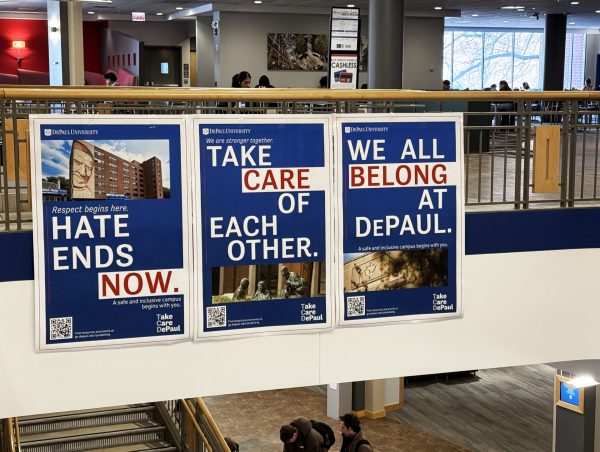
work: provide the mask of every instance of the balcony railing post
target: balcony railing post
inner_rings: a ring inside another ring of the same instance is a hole
[[[523,174],[523,168],[522,147],[520,131],[521,130],[519,122],[522,114],[522,109],[521,102],[517,102],[521,111],[517,116],[515,124],[512,124],[514,128],[516,140],[515,147],[515,176],[514,199],[514,205],[515,209],[519,209],[523,207],[521,202],[522,196],[522,191],[521,186],[526,184],[522,184]],[[507,129],[506,131],[507,137],[511,129]]]
[[[577,131],[579,108],[579,104],[578,100],[570,100],[571,105],[569,119],[569,173],[568,196],[569,201],[568,203],[568,207],[574,207],[575,203],[576,179],[577,144]],[[582,173],[581,178],[585,177]]]

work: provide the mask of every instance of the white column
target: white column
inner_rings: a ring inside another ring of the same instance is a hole
[[[84,85],[83,29],[82,12],[82,5],[78,2],[67,2],[67,17],[68,39],[68,59],[67,66],[69,77],[69,85]]]

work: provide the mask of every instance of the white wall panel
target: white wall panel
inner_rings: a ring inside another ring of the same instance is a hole
[[[598,358],[600,305],[597,301],[597,266],[600,250],[568,250],[564,251],[467,256],[464,261],[464,318],[456,320],[340,329],[328,333],[284,335],[209,342],[102,350],[35,354],[34,347],[33,285],[31,281],[0,284],[0,316],[3,320],[0,336],[0,418],[4,417],[118,404],[359,380],[509,366],[555,361]]]

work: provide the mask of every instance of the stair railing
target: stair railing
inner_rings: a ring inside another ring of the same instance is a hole
[[[182,414],[182,438],[185,445],[190,452],[206,452],[219,451],[219,449],[213,449],[199,422],[194,414],[193,407],[188,400],[181,400]]]
[[[166,401],[161,403],[162,409],[166,410],[167,414],[180,437],[182,443],[186,451],[193,452],[229,452],[229,448],[223,436],[208,409],[201,398],[194,399]]]
[[[203,429],[211,444],[213,450],[219,450],[225,452],[229,452],[230,450],[221,432],[204,402],[202,398],[198,397],[197,398],[188,400],[190,406],[195,408],[195,414],[200,421],[200,425],[205,427]]]
[[[4,430],[4,436],[3,441],[1,445],[1,450],[9,452],[21,452],[20,443],[20,438],[17,418],[7,418],[2,421],[3,425],[2,426]]]

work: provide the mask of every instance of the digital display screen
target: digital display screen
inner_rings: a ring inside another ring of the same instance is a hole
[[[567,383],[560,381],[560,400],[571,405],[575,406],[579,406],[580,400],[580,389],[570,388],[565,384]]]

